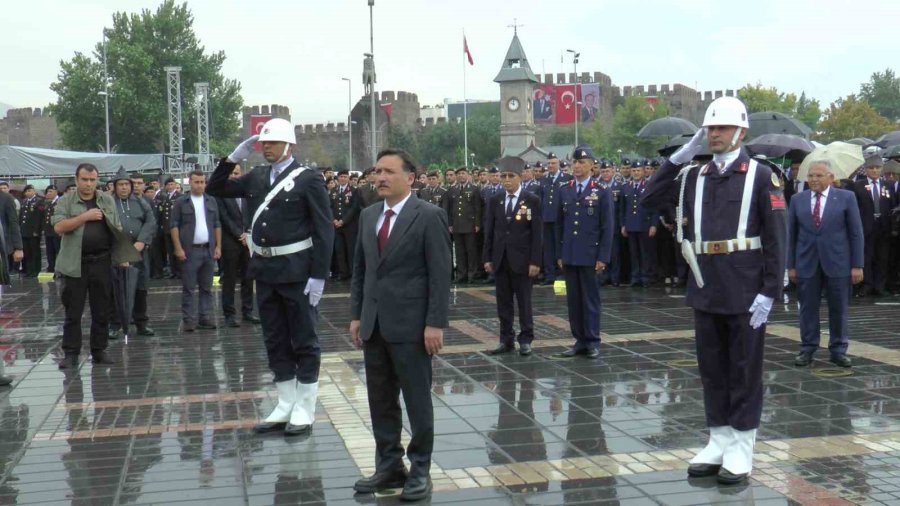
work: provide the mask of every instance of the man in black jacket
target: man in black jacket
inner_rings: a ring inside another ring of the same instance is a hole
[[[25,198],[22,202],[20,210],[19,220],[25,256],[22,270],[24,277],[31,278],[37,277],[41,267],[41,251],[40,246],[44,223],[45,208],[43,199],[36,195],[33,185],[26,185],[24,191]]]

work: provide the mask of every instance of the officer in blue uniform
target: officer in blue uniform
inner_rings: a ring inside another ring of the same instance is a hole
[[[571,331],[576,340],[573,347],[559,354],[560,357],[568,358],[583,354],[592,359],[599,357],[599,339],[601,302],[598,276],[610,262],[614,217],[614,210],[611,195],[590,178],[593,161],[593,154],[590,146],[582,145],[575,148],[573,167],[574,178],[560,189],[557,221],[558,265],[563,269],[566,285],[568,312]]]
[[[644,178],[643,162],[638,160],[632,163],[631,172],[631,182],[623,186],[621,195],[622,203],[619,210],[621,223],[620,234],[628,242],[631,264],[631,287],[646,287],[653,283],[655,277],[656,255],[655,235],[657,231],[656,226],[658,216],[656,212],[645,204],[641,203],[640,197],[645,192],[647,184]]]
[[[318,318],[318,307],[331,261],[335,234],[329,198],[324,179],[319,171],[302,166],[291,155],[297,140],[293,126],[285,119],[275,118],[265,124],[260,135],[251,137],[239,145],[229,157],[221,159],[205,190],[211,196],[225,198],[246,198],[251,218],[250,235],[246,238],[252,254],[247,274],[256,281],[257,300],[270,368],[273,372],[278,396],[276,408],[254,430],[259,433],[283,430],[286,435],[309,434],[314,423],[320,361],[320,347],[315,328]],[[272,165],[260,166],[237,178],[229,179],[236,161],[248,158],[257,140],[262,144],[264,158]]]
[[[621,221],[619,215],[619,204],[622,187],[620,183],[616,182],[614,177],[615,175],[613,163],[605,159],[600,162],[600,171],[599,176],[596,181],[600,188],[608,192],[613,202],[614,212],[614,224],[611,251],[610,264],[600,273],[599,280],[601,286],[612,285],[618,287],[620,283],[620,271],[622,264],[620,256],[620,237]]]
[[[752,455],[763,404],[763,366],[765,325],[774,300],[781,297],[785,265],[786,216],[783,184],[770,168],[751,159],[740,146],[749,126],[746,108],[736,97],[720,97],[710,104],[699,132],[664,163],[643,194],[643,203],[655,209],[680,202],[687,224],[678,232],[682,251],[691,269],[686,301],[694,310],[697,356],[704,392],[706,420],[710,430],[709,444],[690,461],[689,476],[695,477],[716,475],[719,483],[732,484],[746,481],[752,469]],[[713,154],[713,162],[681,169],[701,151],[705,132],[708,132],[708,145]]]
[[[550,238],[557,237],[559,206],[559,190],[571,180],[571,176],[564,174],[560,169],[560,161],[555,153],[548,153],[547,172],[541,180],[538,194],[541,198],[544,243],[543,249],[544,267],[544,285],[551,285],[555,282],[557,275],[556,261],[559,256],[557,251],[558,243]]]

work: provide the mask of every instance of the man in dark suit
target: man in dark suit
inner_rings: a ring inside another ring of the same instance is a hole
[[[431,357],[440,352],[443,344],[443,330],[448,324],[451,260],[447,218],[442,209],[422,201],[410,193],[415,176],[415,164],[407,153],[401,150],[387,149],[378,154],[376,167],[378,192],[385,198],[383,206],[371,206],[361,214],[360,236],[355,255],[351,291],[351,317],[350,332],[355,345],[364,348],[367,390],[376,446],[376,473],[355,483],[354,488],[359,493],[371,493],[388,488],[404,487],[400,499],[417,500],[427,497],[432,487],[429,475],[434,436],[434,419],[431,396],[432,380]],[[412,434],[407,453],[411,466],[408,476],[402,460],[404,453],[401,443],[402,417],[398,396],[402,390]]]
[[[850,360],[846,355],[848,344],[848,321],[847,316],[851,283],[858,284],[863,280],[864,246],[863,231],[855,196],[853,192],[832,187],[833,175],[829,161],[814,161],[809,167],[807,183],[808,189],[794,196],[789,207],[788,222],[789,235],[787,265],[790,280],[797,285],[800,308],[801,349],[795,360],[797,366],[809,366],[821,340],[819,310],[823,288],[826,292],[829,311],[829,349],[831,362],[842,367],[850,367]]]
[[[522,158],[507,156],[499,161],[503,190],[489,199],[485,208],[485,233],[483,259],[485,271],[493,274],[495,279],[498,315],[500,322],[500,344],[490,354],[508,353],[515,350],[514,342],[518,340],[521,355],[526,356],[532,353],[532,342],[534,338],[532,307],[531,303],[533,282],[540,270],[542,254],[542,226],[540,200],[536,195],[523,190],[520,175],[526,166]],[[520,332],[517,339],[513,329],[514,306],[513,297],[518,301]]]
[[[207,193],[215,197],[246,198],[251,219],[247,241],[251,249],[249,274],[256,282],[257,301],[270,368],[273,372],[278,398],[276,407],[254,430],[258,433],[281,431],[290,436],[309,434],[314,424],[321,351],[315,327],[318,317],[317,307],[323,293],[334,244],[334,229],[325,182],[319,171],[303,166],[294,159],[292,152],[297,143],[294,128],[286,119],[274,118],[264,125],[260,135],[247,138],[228,157],[221,160],[207,185]],[[239,178],[229,179],[237,160],[247,159],[257,141],[261,143],[264,158],[272,165],[259,166]]]
[[[855,182],[854,187],[865,237],[865,264],[863,285],[857,295],[861,297],[868,295],[878,296],[884,293],[888,276],[889,243],[891,239],[890,215],[895,199],[892,189],[881,177],[883,162],[880,154],[872,154],[864,160],[865,177]]]
[[[222,265],[221,288],[221,303],[226,327],[239,327],[240,323],[236,320],[236,312],[234,300],[234,294],[237,281],[240,280],[241,313],[243,321],[260,324],[260,319],[253,315],[253,301],[254,287],[253,280],[248,275],[248,266],[250,258],[247,237],[251,218],[247,214],[247,204],[244,198],[216,198],[222,226]],[[242,176],[242,167],[237,163],[230,176],[233,180]]]

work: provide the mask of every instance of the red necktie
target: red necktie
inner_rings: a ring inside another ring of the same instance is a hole
[[[819,228],[821,224],[821,216],[820,203],[821,193],[816,191],[816,198],[813,211],[813,222],[816,228]]]
[[[384,213],[384,219],[382,225],[379,230],[378,235],[378,241],[379,253],[382,253],[386,244],[388,240],[390,228],[390,221],[391,217],[396,213],[391,209],[387,209]]]

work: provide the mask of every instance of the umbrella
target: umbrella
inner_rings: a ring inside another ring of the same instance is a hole
[[[797,152],[802,152],[804,156],[814,150],[815,146],[809,141],[804,138],[795,135],[787,134],[764,134],[747,143],[746,146],[753,154],[763,154],[770,158],[786,157],[788,153]],[[788,158],[802,158],[802,156],[794,156]]]
[[[769,111],[750,114],[749,119],[749,137],[756,137],[766,134],[788,134],[797,135],[806,138],[812,133],[812,129],[800,121],[783,113]]]
[[[801,163],[797,177],[798,181],[806,181],[809,169],[812,162],[826,160],[830,162],[834,175],[836,179],[846,179],[851,178],[858,168],[864,163],[864,159],[861,146],[840,141],[836,141],[825,146],[814,150]]]
[[[637,134],[638,137],[649,137],[681,135],[693,135],[699,128],[691,122],[681,118],[669,116],[653,120],[647,123]]]
[[[882,153],[882,157],[890,159],[896,158],[900,158],[900,144],[892,146],[888,148]]]
[[[883,135],[876,140],[874,144],[880,147],[885,148],[897,145],[900,145],[900,129]]]
[[[138,279],[138,269],[132,266],[123,267],[115,266],[112,269],[113,296],[115,305],[115,310],[119,316],[122,328],[125,332],[127,338],[129,324],[133,308]]]
[[[684,135],[677,135],[673,137],[661,148],[656,151],[663,157],[668,157],[689,141],[693,136],[693,134],[686,134]],[[704,146],[698,154],[698,156],[712,156],[712,154],[709,150],[706,144]]]
[[[876,141],[865,137],[855,137],[857,138],[850,139],[844,142],[852,144],[863,146],[867,146],[872,144]]]

